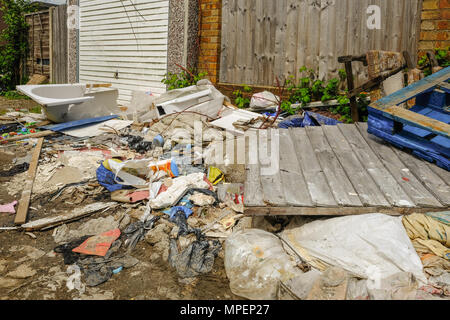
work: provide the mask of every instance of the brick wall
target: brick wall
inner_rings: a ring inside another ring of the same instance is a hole
[[[200,44],[199,42],[200,50],[198,60],[198,72],[208,72],[208,78],[214,83],[218,83],[220,57],[221,37],[221,14],[222,0],[199,0],[201,12],[200,25]]]
[[[424,0],[423,3],[421,30],[419,45],[419,50],[422,55],[425,50],[431,50],[435,48],[445,48],[450,46],[450,0]]]

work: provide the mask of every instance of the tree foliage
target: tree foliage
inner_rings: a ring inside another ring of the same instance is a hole
[[[21,64],[25,63],[29,47],[28,42],[28,26],[25,19],[24,14],[37,10],[37,5],[32,3],[28,0],[0,0],[0,9],[3,13],[3,17],[6,27],[0,35],[0,64],[0,91],[4,91],[13,90],[17,84],[21,84],[25,72],[21,72]]]

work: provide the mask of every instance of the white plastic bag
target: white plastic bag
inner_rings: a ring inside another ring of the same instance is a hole
[[[368,284],[375,286],[379,285],[381,280],[399,272],[411,272],[419,282],[426,283],[426,279],[421,261],[414,248],[402,224],[401,217],[394,217],[383,214],[376,213],[363,215],[342,217],[312,222],[297,228],[284,231],[281,235],[292,247],[302,254],[305,259],[315,267],[323,270],[323,264],[330,266],[337,266],[361,278],[369,280]]]
[[[269,109],[275,107],[279,106],[278,105],[277,101],[279,100],[279,97],[268,91],[264,91],[264,92],[257,93],[252,96],[250,104],[250,109],[255,110],[262,110]]]
[[[245,229],[234,233],[228,237],[225,243],[225,268],[227,276],[230,281],[230,288],[233,293],[239,296],[254,300],[276,300],[279,281],[287,281],[301,274],[301,270],[295,266],[295,262],[290,257],[284,250],[281,241],[274,235],[265,231],[257,229]]]

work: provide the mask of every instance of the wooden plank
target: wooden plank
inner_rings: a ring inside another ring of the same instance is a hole
[[[383,193],[385,197],[393,206],[400,207],[415,207],[414,203],[390,173],[384,166],[377,156],[372,150],[359,132],[357,128],[354,124],[344,124],[342,125],[338,125],[338,127],[350,145],[353,151],[365,169],[370,175]]]
[[[279,149],[277,150],[280,142],[273,139],[277,139],[277,131],[271,130],[258,130],[258,147],[260,167],[261,172],[260,175],[260,179],[263,191],[263,200],[267,205],[282,206],[287,204],[284,196],[284,187],[282,183],[279,165]],[[271,149],[269,154],[269,144]]]
[[[448,207],[450,204],[450,187],[433,171],[427,166],[423,160],[421,160],[410,154],[393,147],[392,149],[407,166],[411,171],[423,184],[428,190],[431,193],[442,203]]]
[[[34,149],[32,157],[28,171],[27,178],[21,198],[19,202],[18,210],[17,211],[14,222],[17,226],[18,225],[26,223],[28,210],[31,198],[32,191],[39,159],[44,139],[45,138],[40,138],[37,143],[36,147]]]
[[[96,212],[114,207],[119,204],[115,202],[105,203],[101,203],[97,202],[86,206],[81,208],[76,208],[68,214],[63,215],[54,217],[46,218],[26,223],[21,226],[25,231],[41,230],[45,228],[54,227],[77,220],[92,214]]]
[[[389,96],[383,98],[377,101],[369,106],[380,110],[388,109],[387,108],[398,105],[410,99],[415,97],[420,94],[428,91],[440,83],[446,81],[450,78],[450,67],[448,67],[423,79]]]
[[[393,119],[397,121],[417,127],[422,128],[431,132],[441,135],[445,137],[450,138],[450,125],[446,123],[433,119],[400,107],[394,106],[383,110],[385,116]]]
[[[295,148],[290,136],[288,130],[278,130],[279,134],[280,172],[286,202],[288,205],[301,206],[313,206],[308,188],[308,185],[303,174],[297,158],[296,152],[294,152]]]
[[[263,196],[263,192],[260,179],[259,150],[258,152],[258,140],[257,133],[247,133],[249,143],[245,142],[245,153],[246,159],[244,159],[246,166],[246,178],[245,182],[244,187],[245,192],[244,199],[245,206],[264,206]],[[245,141],[248,139],[244,136]]]
[[[390,146],[384,141],[374,136],[368,134],[367,130],[368,126],[367,123],[357,123],[357,127],[365,140],[376,154],[398,183],[414,202],[416,206],[425,207],[442,207],[441,203],[429,192],[410,170],[400,159]]]
[[[329,186],[337,203],[342,206],[363,206],[363,205],[359,197],[332,149],[329,144],[323,132],[322,127],[307,127],[306,132],[326,178]]]
[[[448,185],[450,185],[450,172],[442,168],[430,163],[426,162],[426,163],[432,171],[436,174]]]
[[[337,126],[323,126],[323,131],[331,147],[334,151],[339,161],[358,194],[362,202],[366,206],[388,206],[389,203],[371,177],[353,152],[351,147]]]
[[[320,165],[320,163],[316,155],[313,151],[313,147],[304,128],[290,128],[289,132],[292,139],[295,152],[307,184],[310,196],[312,201],[315,206],[325,206],[334,207],[338,205],[329,186],[323,170]]]
[[[55,132],[48,130],[46,131],[44,131],[32,134],[16,136],[2,140],[1,139],[1,143],[6,143],[16,141],[33,138],[38,138],[45,137],[51,135],[56,134]]]
[[[395,216],[407,215],[415,213],[440,212],[443,208],[410,208],[402,207],[404,208],[392,207],[318,207],[272,207],[267,206],[263,207],[245,207],[244,214],[248,216],[274,216],[278,215],[287,216],[338,216],[357,215],[373,213],[375,212]]]

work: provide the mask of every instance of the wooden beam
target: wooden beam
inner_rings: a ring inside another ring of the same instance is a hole
[[[432,131],[434,133],[450,138],[450,125],[448,124],[434,119],[406,109],[397,106],[393,106],[382,110],[384,111],[384,115],[402,123],[411,125],[417,127]]]
[[[34,182],[39,159],[44,139],[45,138],[40,138],[34,150],[28,171],[28,175],[24,190],[23,190],[21,198],[19,202],[19,206],[17,211],[14,223],[18,225],[24,224],[26,221]]]
[[[443,211],[443,208],[429,207],[416,208],[384,207],[245,207],[244,214],[248,216],[271,216],[275,215],[284,216],[336,216],[357,215],[373,213],[382,213],[394,216],[408,215],[414,213],[439,212]]]
[[[21,135],[9,138],[2,140],[0,140],[1,143],[6,143],[16,141],[18,141],[31,138],[40,138],[55,134],[57,133],[49,130],[46,131],[44,131],[32,134],[25,135]]]

